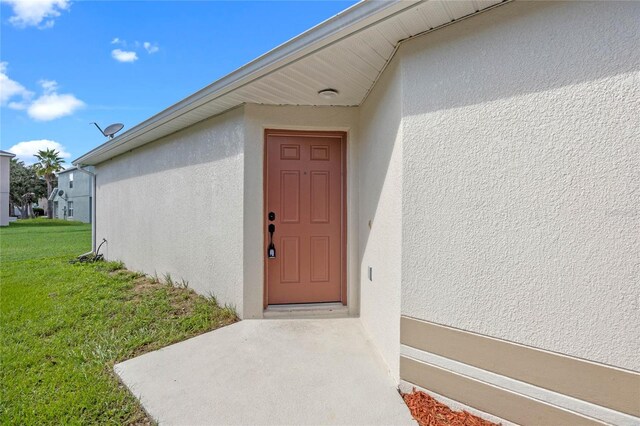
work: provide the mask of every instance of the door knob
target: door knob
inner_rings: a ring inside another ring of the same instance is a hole
[[[276,257],[276,251],[275,246],[273,242],[273,235],[275,231],[275,225],[273,224],[269,224],[268,230],[269,234],[269,244],[267,252],[267,256],[270,260],[271,259]]]

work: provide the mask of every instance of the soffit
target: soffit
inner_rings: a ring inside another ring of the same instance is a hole
[[[309,43],[287,57],[279,58],[257,70],[253,78],[251,73],[229,82],[226,91],[224,86],[209,93],[203,92],[248,67],[251,63],[199,92],[173,106],[77,159],[74,164],[94,165],[135,148],[246,103],[278,105],[331,106],[356,106],[362,103],[392,57],[398,44],[404,40],[464,18],[502,2],[502,0],[404,1],[383,3],[381,10],[357,20],[356,16],[342,28],[338,28],[318,41]],[[277,55],[279,50],[299,39],[309,38],[331,24],[329,20],[258,59],[254,62],[268,59],[269,55]],[[349,21],[349,13],[356,15],[359,7],[372,5],[376,2],[364,2],[332,18],[340,25],[339,19]],[[318,96],[318,91],[326,88],[333,88],[339,91],[339,96],[333,99],[324,99]]]

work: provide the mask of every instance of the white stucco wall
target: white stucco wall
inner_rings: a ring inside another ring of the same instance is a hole
[[[342,107],[286,107],[255,105],[245,106],[205,121],[97,166],[97,241],[107,238],[108,244],[104,249],[109,260],[122,260],[131,269],[159,275],[170,273],[174,280],[185,279],[200,294],[214,294],[220,302],[233,304],[243,318],[261,318],[263,314],[264,265],[263,236],[263,192],[264,130],[268,128],[307,130],[334,130],[347,132],[348,190],[348,296],[350,313],[356,315],[359,311],[358,283],[357,178],[355,163],[358,113],[356,108]]]
[[[363,325],[380,351],[389,368],[391,376],[399,380],[399,347],[402,241],[402,130],[401,126],[402,112],[402,88],[397,57],[387,69],[360,109],[360,142],[358,146],[358,175],[359,213],[358,217],[361,308],[360,314]],[[368,267],[372,267],[372,281],[368,275]]]
[[[214,294],[221,303],[233,304],[242,316],[243,246],[243,147],[244,143],[243,108],[239,108],[210,119],[101,164],[96,167],[97,181],[97,241],[107,238],[105,253],[108,260],[123,260],[128,268],[162,276],[169,273],[174,280],[187,280],[191,288],[204,295]]]
[[[640,229],[640,132],[636,120],[640,96],[640,59],[638,22],[640,3],[515,2],[404,43],[361,108],[247,105],[206,121],[97,166],[97,241],[107,237],[106,257],[124,260],[129,268],[185,280],[201,294],[214,293],[222,303],[233,303],[243,318],[262,318],[264,281],[263,216],[264,129],[268,129],[339,130],[347,131],[348,241],[348,293],[350,314],[361,315],[362,323],[383,356],[393,377],[398,378],[400,314],[625,368],[640,370]],[[368,280],[367,267],[373,267],[373,281]]]
[[[263,247],[263,203],[264,129],[273,129],[343,131],[347,132],[347,255],[348,306],[350,314],[355,315],[359,312],[358,269],[358,241],[357,222],[358,196],[357,186],[356,149],[359,139],[357,126],[358,120],[358,109],[349,107],[315,107],[273,106],[249,104],[245,106],[245,114],[244,201],[244,310],[246,318],[261,318],[263,313],[264,263],[265,254]]]
[[[404,44],[400,51],[403,67],[403,175],[402,310],[403,314],[520,343],[625,368],[640,371],[640,132],[637,119],[640,108],[640,2],[515,2]]]
[[[10,161],[11,157],[7,155],[0,155],[0,226],[8,226],[9,222],[10,176]]]

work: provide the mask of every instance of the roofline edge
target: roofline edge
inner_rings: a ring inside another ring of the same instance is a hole
[[[107,141],[72,161],[72,165],[97,165],[92,159],[101,154],[127,142],[172,120],[187,110],[195,109],[209,101],[232,91],[238,86],[242,86],[267,74],[274,68],[278,68],[296,60],[300,56],[306,55],[311,51],[316,51],[334,42],[336,38],[343,38],[358,31],[362,27],[370,25],[402,10],[410,8],[426,0],[363,0],[280,45],[210,84],[140,123],[113,139]]]

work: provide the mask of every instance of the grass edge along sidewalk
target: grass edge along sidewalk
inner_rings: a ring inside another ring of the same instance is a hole
[[[112,368],[115,363],[235,322],[237,316],[232,308],[219,306],[214,297],[206,298],[190,290],[187,282],[181,280],[178,286],[168,275],[162,280],[124,269],[124,264],[116,262],[101,262],[93,264],[70,264],[69,260],[89,250],[91,235],[90,225],[73,222],[39,219],[15,222],[0,231],[0,424],[145,424],[150,422],[137,401],[115,377]]]

